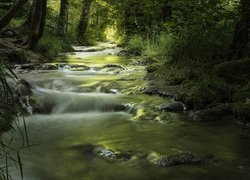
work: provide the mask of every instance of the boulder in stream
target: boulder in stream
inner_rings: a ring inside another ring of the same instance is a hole
[[[58,67],[56,65],[52,64],[43,64],[42,66],[42,70],[58,70]]]
[[[195,111],[190,113],[190,117],[193,121],[204,122],[208,122],[219,121],[228,119],[232,119],[233,112],[232,111],[232,105],[230,104],[224,104],[226,105],[221,105],[214,107],[203,110]]]
[[[162,104],[156,107],[157,110],[165,112],[181,112],[185,110],[185,106],[180,102],[175,102],[171,103],[168,103]]]

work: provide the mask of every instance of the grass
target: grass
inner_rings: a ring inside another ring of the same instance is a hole
[[[1,164],[0,171],[0,180],[8,180],[12,178],[9,171],[10,166],[13,164],[17,167],[19,167],[21,180],[23,177],[23,167],[20,155],[19,153],[20,149],[24,147],[29,144],[28,139],[28,135],[24,117],[21,121],[18,116],[18,106],[16,103],[16,98],[14,97],[13,90],[9,83],[9,78],[16,83],[17,82],[17,78],[11,68],[4,63],[0,63],[0,90],[1,92],[0,97],[1,101],[0,106],[0,134],[1,132],[0,141],[0,160]],[[16,137],[20,133],[22,138],[21,141],[23,142],[15,142],[18,144],[14,144]],[[1,135],[5,130],[9,134],[7,140]],[[23,122],[24,130],[20,129],[20,123]]]
[[[171,46],[173,41],[172,35],[164,32],[161,32],[161,33],[154,35],[144,37],[141,35],[137,35],[131,36],[128,38],[127,45],[130,51],[134,53],[136,55],[142,55],[150,57],[153,57],[166,56],[169,52],[171,50]]]

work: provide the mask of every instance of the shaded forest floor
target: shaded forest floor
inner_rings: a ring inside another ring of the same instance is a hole
[[[15,63],[42,63],[48,61],[48,59],[39,52],[26,49],[18,43],[21,41],[21,40],[14,36],[13,37],[3,36],[4,37],[0,37],[0,56],[1,60],[4,60],[5,58],[8,62],[12,64]],[[8,56],[7,59],[6,59],[6,55]]]

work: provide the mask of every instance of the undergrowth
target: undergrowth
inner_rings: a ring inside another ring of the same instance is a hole
[[[17,78],[16,76],[9,66],[1,62],[0,67],[0,92],[1,90],[0,97],[1,101],[0,102],[0,165],[1,163],[0,170],[0,180],[7,180],[12,179],[10,172],[11,167],[18,167],[20,171],[20,176],[23,180],[23,166],[20,155],[20,150],[25,147],[28,147],[29,142],[28,141],[28,135],[25,120],[25,118],[19,119],[18,106],[16,102],[16,98],[13,92],[13,88],[10,84],[10,82],[17,83]],[[21,139],[17,137],[21,134]],[[19,127],[23,126],[24,130]],[[3,137],[3,132],[5,133]]]

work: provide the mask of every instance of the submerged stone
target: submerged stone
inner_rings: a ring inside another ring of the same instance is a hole
[[[116,152],[112,150],[104,148],[105,147],[96,147],[93,151],[94,154],[100,158],[104,159],[105,160],[110,162],[119,161],[127,161],[131,159],[133,155],[133,153],[129,151],[119,152],[118,151]]]
[[[99,157],[104,159],[108,161],[113,161],[117,160],[117,158],[115,154],[112,150],[107,149],[100,147],[98,147],[94,149],[93,153]]]
[[[184,165],[203,165],[208,164],[212,162],[214,158],[213,155],[209,154],[199,154],[191,152],[180,152],[174,155],[162,155],[155,152],[152,152],[154,153],[150,153],[147,157],[147,160],[151,163],[155,165],[165,167],[169,166]]]

